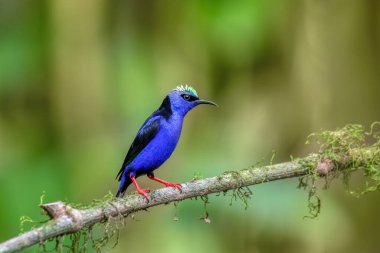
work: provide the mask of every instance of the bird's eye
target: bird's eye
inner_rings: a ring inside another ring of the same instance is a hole
[[[181,94],[181,97],[185,100],[191,102],[198,100],[198,97],[193,96],[189,94]]]

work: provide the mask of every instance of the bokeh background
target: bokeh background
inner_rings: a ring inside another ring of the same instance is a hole
[[[220,174],[226,170],[244,168],[263,160],[268,163],[274,149],[277,153],[274,162],[288,161],[290,155],[301,156],[313,150],[304,144],[307,134],[323,129],[334,129],[349,123],[359,123],[367,126],[380,118],[380,2],[376,0],[308,0],[278,1],[274,0],[210,1],[193,0],[185,1],[159,0],[155,1],[55,0],[0,0],[0,242],[19,233],[19,216],[26,215],[42,221],[38,205],[45,190],[45,202],[59,200],[81,203],[87,203],[117,189],[118,183],[114,180],[130,144],[143,121],[161,102],[165,95],[177,85],[187,83],[193,85],[201,96],[219,103],[220,108],[198,107],[187,116],[179,145],[172,157],[157,173],[158,177],[177,182],[191,180],[196,172],[204,177]],[[303,219],[307,212],[307,193],[296,189],[297,180],[287,180],[251,187],[253,194],[248,211],[239,201],[230,204],[230,197],[210,197],[210,225],[198,219],[204,215],[203,202],[194,200],[184,201],[176,208],[172,205],[157,207],[135,215],[135,220],[128,218],[117,247],[106,252],[372,252],[380,250],[379,193],[372,193],[358,199],[348,196],[339,181],[322,194],[322,214],[315,220]],[[161,187],[141,177],[141,186]],[[34,252],[35,247],[24,252]]]

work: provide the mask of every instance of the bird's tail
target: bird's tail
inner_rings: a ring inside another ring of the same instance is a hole
[[[118,191],[115,196],[120,198],[124,196],[124,194],[128,187],[132,182],[132,181],[128,175],[125,175],[128,173],[123,173],[123,174],[120,178],[120,183]]]

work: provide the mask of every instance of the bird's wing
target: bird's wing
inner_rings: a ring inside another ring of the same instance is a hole
[[[126,168],[128,164],[130,164],[145,147],[149,144],[151,140],[155,137],[159,130],[159,127],[160,117],[154,117],[149,119],[144,123],[142,127],[138,132],[126,156],[122,166],[118,174],[117,175],[118,180],[120,181],[123,173]]]

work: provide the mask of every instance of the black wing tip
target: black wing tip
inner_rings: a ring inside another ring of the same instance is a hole
[[[124,168],[121,168],[121,169],[115,178],[115,180],[116,180],[120,181],[122,177],[123,171],[124,173]]]
[[[115,196],[117,198],[122,198],[124,195],[128,187],[132,182],[132,180],[128,177],[126,177],[125,180],[122,181],[120,186],[119,187],[119,188]],[[120,180],[122,177],[123,176],[120,176]]]

